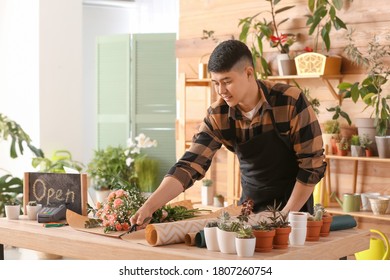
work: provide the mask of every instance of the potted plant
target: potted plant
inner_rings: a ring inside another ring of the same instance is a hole
[[[147,196],[154,192],[158,186],[157,177],[159,173],[159,163],[156,159],[146,156],[138,157],[134,162],[134,168],[140,190]]]
[[[344,137],[348,139],[349,140],[350,139],[352,135],[357,133],[357,129],[355,125],[353,125],[348,113],[343,110],[342,111],[341,104],[343,99],[348,98],[347,96],[341,95],[342,97],[341,96],[340,104],[335,106],[334,107],[326,108],[327,111],[333,113],[332,120],[335,120],[339,121],[340,132],[340,137]],[[347,122],[340,122],[338,119],[342,118]]]
[[[337,154],[337,148],[336,143],[339,139],[340,127],[338,120],[328,120],[324,123],[323,127],[324,129],[322,134],[324,145],[325,151],[330,154]]]
[[[11,198],[5,202],[5,212],[7,219],[11,220],[15,220],[19,219],[19,217],[21,210],[21,206],[18,200],[14,198]]]
[[[387,44],[381,44],[375,35],[369,42],[367,50],[364,55],[356,45],[352,37],[353,31],[347,34],[348,44],[345,50],[348,56],[356,65],[364,67],[367,71],[367,76],[360,82],[351,83],[343,82],[338,87],[342,93],[351,95],[352,99],[355,103],[360,99],[367,105],[365,109],[371,107],[373,110],[371,114],[371,118],[360,118],[355,121],[358,128],[359,135],[368,134],[373,142],[372,148],[375,156],[377,153],[377,146],[381,148],[379,155],[381,157],[390,157],[390,149],[382,149],[390,147],[390,137],[386,137],[389,133],[389,129],[390,108],[387,103],[390,98],[390,96],[383,92],[383,87],[387,84],[390,73],[390,69],[385,62],[390,56],[390,46]]]
[[[217,235],[218,222],[216,221],[208,221],[203,229],[204,231],[205,240],[207,249],[211,251],[219,251],[219,249]]]
[[[218,244],[219,248],[222,253],[231,254],[235,254],[236,252],[235,241],[236,233],[240,227],[240,220],[232,218],[228,212],[222,211],[218,219],[217,236]]]
[[[332,215],[327,212],[324,207],[321,203],[316,203],[314,206],[314,213],[317,213],[318,211],[322,212],[322,219],[323,223],[320,230],[320,235],[321,237],[325,237],[329,235],[331,223],[333,219]]]
[[[252,225],[246,224],[242,226],[241,226],[237,232],[236,235],[235,242],[237,254],[240,257],[249,257],[253,256],[255,251],[256,239],[253,233]]]
[[[322,209],[317,208],[313,215],[308,215],[307,218],[307,226],[306,241],[318,241],[320,237],[320,233],[323,223],[322,216],[323,218],[323,213]]]
[[[27,205],[26,206],[26,210],[28,218],[28,219],[33,220],[37,220],[37,216],[38,212],[42,209],[42,204],[39,204],[35,201],[29,201]]]
[[[366,157],[370,157],[373,156],[372,148],[372,144],[373,142],[367,134],[363,134],[362,138],[361,136],[360,139],[360,144],[364,151],[365,151],[365,155]]]
[[[268,217],[270,221],[271,227],[275,229],[275,236],[273,240],[273,248],[278,249],[284,249],[288,247],[289,236],[291,232],[291,227],[289,223],[288,218],[289,212],[285,213],[280,210],[281,204],[280,202],[276,207],[276,201],[274,201],[274,205],[272,206],[267,206],[267,210],[266,211],[271,213],[271,216]]]
[[[361,146],[360,139],[359,135],[355,134],[351,136],[351,148],[350,146],[351,152],[351,156],[356,157],[360,157],[364,156],[364,150]]]
[[[273,242],[275,234],[276,233],[275,228],[273,228],[270,222],[266,220],[263,220],[252,226],[253,230],[253,234],[255,235],[256,239],[256,246],[255,251],[258,252],[269,252],[272,250],[273,246]]]
[[[270,10],[259,12],[252,16],[240,19],[239,24],[241,27],[239,38],[242,42],[247,43],[249,35],[252,35],[251,41],[252,43],[251,47],[253,59],[255,64],[255,68],[259,71],[261,78],[265,79],[268,76],[272,74],[271,70],[267,61],[264,56],[263,50],[264,48],[263,43],[264,39],[269,43],[272,48],[277,48],[282,56],[279,57],[279,75],[295,74],[296,71],[294,61],[288,63],[294,67],[287,67],[295,73],[285,73],[281,65],[283,60],[290,61],[289,52],[290,47],[296,40],[296,36],[290,33],[286,34],[281,33],[278,29],[282,23],[286,22],[289,18],[282,19],[279,21],[276,20],[277,16],[281,13],[291,9],[296,6],[288,6],[278,9],[276,7],[281,1],[268,1],[270,5]],[[267,20],[263,16],[262,20],[258,20],[259,15],[270,14],[271,20]],[[260,64],[257,68],[256,66],[258,58],[260,60]]]
[[[205,205],[211,205],[213,202],[213,190],[212,186],[213,182],[211,179],[203,179],[202,181],[201,192],[201,196],[202,204]]]
[[[214,206],[217,207],[223,207],[224,205],[224,196],[220,194],[218,194],[214,196]]]
[[[343,137],[342,137],[340,141],[336,143],[337,147],[337,155],[341,156],[345,156],[347,155],[350,148],[349,147],[349,142],[347,138]]]
[[[341,65],[342,60],[340,56],[326,56],[318,52],[320,37],[323,43],[322,46],[322,53],[325,49],[328,53],[331,46],[330,33],[332,29],[332,25],[336,30],[346,29],[346,25],[337,15],[337,11],[341,10],[343,6],[343,0],[335,0],[331,1],[325,0],[308,0],[308,6],[310,13],[307,17],[306,25],[309,29],[308,34],[310,36],[314,34],[314,48],[307,52],[301,54],[295,57],[296,66],[298,75],[311,75],[315,74],[320,75],[334,75],[340,73]]]

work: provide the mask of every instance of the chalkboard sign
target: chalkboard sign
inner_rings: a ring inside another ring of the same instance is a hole
[[[25,210],[26,210],[26,206],[29,201],[36,201],[44,206],[48,205],[55,206],[61,204],[65,204],[67,208],[81,215],[87,215],[87,174],[50,173],[36,172],[26,172],[24,175],[24,193],[23,197]]]

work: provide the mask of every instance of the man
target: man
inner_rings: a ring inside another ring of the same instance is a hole
[[[256,80],[254,67],[250,50],[245,44],[237,40],[229,40],[219,44],[210,56],[208,67],[215,90],[220,96],[219,100],[212,104],[190,148],[177,163],[171,168],[159,187],[131,219],[131,223],[141,225],[146,217],[152,216],[153,212],[177,196],[203,177],[208,169],[215,153],[223,145],[237,154],[240,164],[242,192],[241,203],[248,198],[254,200],[254,212],[259,212],[266,209],[267,205],[273,205],[274,200],[282,204],[282,211],[307,211],[312,213],[313,203],[312,193],[315,185],[323,176],[326,168],[321,131],[316,115],[304,95],[298,88],[283,84]]]

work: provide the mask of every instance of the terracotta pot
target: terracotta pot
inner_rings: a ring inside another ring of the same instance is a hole
[[[290,227],[280,228],[276,228],[275,231],[275,236],[273,240],[273,248],[276,249],[284,249],[288,247],[289,241],[289,236],[291,232],[291,227],[289,226]]]
[[[340,156],[345,156],[349,153],[348,152],[347,150],[342,150],[338,149],[337,151],[337,155]]]
[[[258,252],[269,252],[272,250],[273,246],[273,241],[275,234],[275,229],[273,230],[267,231],[257,230],[253,230],[253,234],[255,235],[256,239],[256,246],[255,251]]]
[[[320,233],[323,222],[323,220],[319,221],[308,221],[307,224],[307,228],[306,241],[318,241],[320,237]]]
[[[365,149],[365,153],[366,157],[372,157],[373,155],[373,151],[370,149]]]
[[[330,231],[330,229],[331,223],[333,219],[332,215],[328,214],[325,214],[323,217],[323,223],[321,227],[320,234],[321,237],[325,237],[329,235]]]

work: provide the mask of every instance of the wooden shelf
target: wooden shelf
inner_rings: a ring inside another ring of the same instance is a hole
[[[344,75],[287,75],[285,76],[268,76],[267,80],[281,80],[285,81],[290,84],[291,80],[313,79],[321,79],[325,84],[332,95],[339,103],[341,106],[342,100],[341,96],[337,93],[330,81],[331,80],[338,80],[339,83],[341,83],[343,76]]]
[[[331,207],[333,208],[326,208],[326,211],[332,214],[343,215],[347,214],[356,217],[366,218],[373,219],[388,221],[390,222],[390,214],[378,215],[373,214],[373,212],[364,211],[354,212],[345,212],[340,208],[335,208]]]
[[[341,160],[358,161],[377,162],[390,163],[390,158],[369,157],[358,157],[344,156],[330,155],[326,155],[326,158],[331,159]]]

